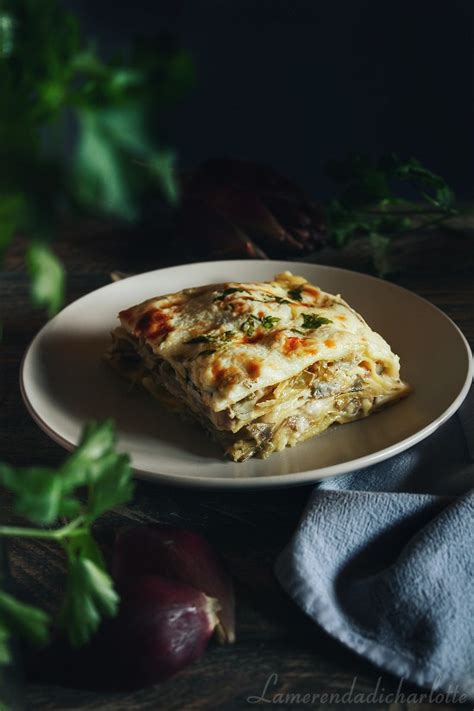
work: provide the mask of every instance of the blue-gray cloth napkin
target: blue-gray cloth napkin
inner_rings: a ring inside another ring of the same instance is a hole
[[[320,483],[313,492],[296,533],[277,561],[276,574],[282,586],[304,611],[329,634],[376,665],[420,686],[474,696],[474,385],[461,409],[432,436],[398,456],[374,466]]]

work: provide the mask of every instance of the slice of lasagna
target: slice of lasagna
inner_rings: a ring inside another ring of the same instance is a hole
[[[253,456],[265,458],[271,453],[296,444],[325,430],[333,423],[346,423],[365,416],[384,405],[405,396],[410,389],[399,378],[399,360],[382,337],[370,329],[362,317],[341,298],[324,292],[301,278],[285,271],[270,282],[213,284],[153,298],[119,313],[121,325],[112,333],[112,343],[106,355],[110,364],[133,383],[140,384],[167,407],[198,420],[219,441],[227,454],[235,461],[241,462]]]

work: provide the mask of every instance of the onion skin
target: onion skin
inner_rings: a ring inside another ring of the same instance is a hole
[[[235,641],[235,601],[232,581],[219,558],[206,539],[193,531],[161,525],[154,526],[141,526],[124,529],[118,533],[114,548],[112,563],[112,573],[117,582],[119,589],[135,577],[145,575],[158,575],[168,579],[187,584],[218,600],[220,607],[216,632],[220,643],[231,643]]]
[[[97,642],[92,645],[96,654],[100,653],[116,688],[138,688],[165,680],[201,657],[217,624],[218,602],[192,587],[156,576],[142,576],[131,580],[122,590],[120,608],[118,616],[104,625],[98,636]]]

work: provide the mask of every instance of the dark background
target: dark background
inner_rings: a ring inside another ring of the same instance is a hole
[[[170,29],[193,54],[197,70],[197,86],[173,115],[167,139],[178,150],[183,166],[190,166],[208,157],[225,155],[263,160],[304,185],[316,196],[327,197],[332,189],[324,177],[323,163],[331,158],[342,158],[352,151],[377,155],[394,151],[407,158],[413,156],[448,180],[462,197],[474,195],[474,36],[474,2],[467,0],[426,1],[422,0],[335,0],[327,2],[292,0],[131,0],[124,2],[101,0],[65,0],[66,5],[79,11],[88,32],[100,38],[107,52],[122,45],[134,34],[151,34]]]

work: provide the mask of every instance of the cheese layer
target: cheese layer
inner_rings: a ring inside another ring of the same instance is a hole
[[[270,282],[252,283],[229,282],[188,289],[172,294],[155,297],[121,312],[119,316],[123,328],[147,350],[150,358],[167,362],[183,382],[195,390],[200,400],[210,411],[217,413],[263,389],[289,379],[318,362],[330,363],[343,360],[371,371],[375,368],[394,383],[399,383],[399,360],[382,337],[370,329],[364,320],[339,296],[329,294],[310,284],[304,279],[285,272]]]

